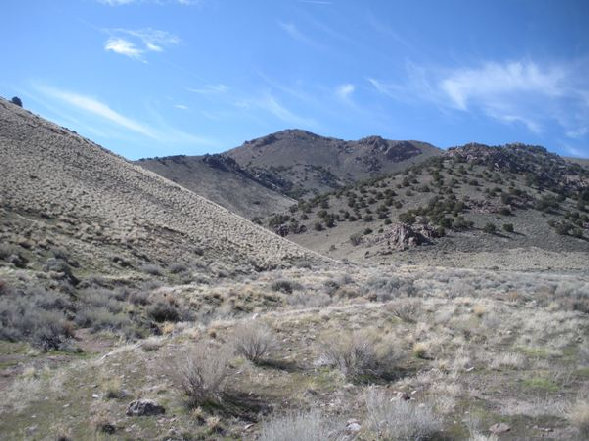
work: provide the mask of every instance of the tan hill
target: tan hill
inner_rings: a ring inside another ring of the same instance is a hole
[[[536,252],[545,266],[550,266],[550,253],[577,253],[581,267],[589,254],[589,169],[550,153],[541,147],[516,144],[499,147],[470,144],[449,151],[403,173],[363,182],[301,202],[290,212],[278,214],[268,219],[266,225],[302,245],[333,257],[363,261],[367,260],[471,264],[477,254],[490,266],[509,262],[526,267],[533,265],[525,260]],[[525,258],[510,260],[505,256],[523,254]],[[552,264],[567,266],[566,259]]]
[[[216,154],[201,156],[175,156],[160,158],[142,159],[136,162],[139,166],[165,177],[177,183],[199,195],[215,202],[240,216],[251,219],[258,217],[264,217],[274,212],[286,210],[290,206],[296,203],[294,200],[266,187],[257,181],[248,173],[242,169],[231,158]]]
[[[117,272],[123,266],[136,268],[143,264],[156,264],[166,268],[173,264],[207,263],[257,266],[261,268],[310,256],[306,251],[229,212],[225,209],[164,178],[126,161],[84,138],[46,121],[2,99],[0,103],[0,169],[1,219],[3,254],[24,268],[26,260],[35,268],[42,264],[53,248],[59,247],[67,249],[70,258],[86,271],[94,270],[105,273]]]
[[[349,141],[321,136],[310,132],[298,130],[285,130],[246,142],[241,146],[230,150],[224,154],[235,160],[241,167],[272,188],[296,198],[320,193],[348,185],[361,179],[402,171],[410,165],[441,154],[441,150],[427,143],[416,141],[394,141],[375,136],[366,137],[357,141]]]

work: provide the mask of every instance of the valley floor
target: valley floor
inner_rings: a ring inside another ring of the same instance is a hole
[[[494,439],[493,429],[501,440],[586,440],[589,423],[589,273],[525,272],[409,265],[368,266],[335,264],[331,267],[278,270],[219,280],[212,284],[193,284],[155,288],[176,301],[215,307],[194,322],[164,323],[163,335],[128,344],[111,334],[77,331],[74,351],[40,353],[25,344],[2,342],[0,438],[33,440],[154,439],[160,440],[321,439],[309,432],[329,429],[334,439],[381,440],[411,439],[474,440]],[[126,416],[128,403],[139,398],[155,400],[166,409],[164,414],[149,416]],[[187,381],[195,371],[201,372],[204,391],[187,388]],[[245,348],[269,343],[259,358],[253,357]],[[226,375],[215,384],[215,372]]]

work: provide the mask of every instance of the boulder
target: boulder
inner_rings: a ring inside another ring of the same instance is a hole
[[[155,401],[147,399],[139,399],[131,402],[128,406],[126,412],[126,416],[142,416],[159,415],[165,413],[165,408]]]

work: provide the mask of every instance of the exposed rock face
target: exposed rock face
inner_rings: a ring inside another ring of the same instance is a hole
[[[140,399],[131,402],[128,406],[126,412],[126,416],[147,416],[165,414],[165,408],[155,401],[147,399]]]
[[[371,245],[381,244],[386,245],[387,248],[399,250],[405,250],[409,248],[431,243],[431,239],[437,236],[436,232],[430,225],[424,224],[416,224],[412,226],[405,223],[397,223],[391,225],[382,233],[376,235],[368,241]]]

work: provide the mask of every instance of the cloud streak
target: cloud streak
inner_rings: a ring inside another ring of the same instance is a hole
[[[145,62],[144,54],[148,52],[163,52],[165,47],[177,44],[181,41],[179,37],[165,31],[148,28],[136,30],[117,28],[115,29],[105,29],[105,31],[112,36],[105,42],[104,50],[111,51],[140,61]]]
[[[158,137],[154,131],[146,126],[123,115],[115,111],[105,104],[91,97],[56,88],[44,86],[38,86],[38,90],[48,96],[57,99],[70,105],[76,108],[108,121],[120,127],[146,136],[152,138],[157,139]]]
[[[521,124],[529,131],[535,134],[543,133],[548,126],[559,125],[563,137],[578,139],[589,134],[589,66],[585,63],[564,63],[542,64],[525,59],[517,61],[489,61],[474,67],[448,68],[428,68],[407,63],[405,81],[397,82],[389,82],[373,78],[366,79],[375,91],[397,101],[421,104],[425,101],[435,105],[443,112],[478,113],[507,125]]]
[[[120,129],[133,132],[165,144],[175,144],[213,145],[215,143],[210,139],[194,135],[190,133],[182,131],[168,125],[160,116],[156,114],[157,125],[148,124],[137,121],[122,114],[114,110],[107,104],[95,98],[74,92],[53,87],[45,86],[35,86],[36,89],[48,98],[62,102],[79,111],[103,121],[112,124]],[[178,105],[180,109],[187,110],[186,106]],[[94,122],[94,125],[100,127],[99,123]],[[71,120],[75,120],[75,118],[67,117]]]

